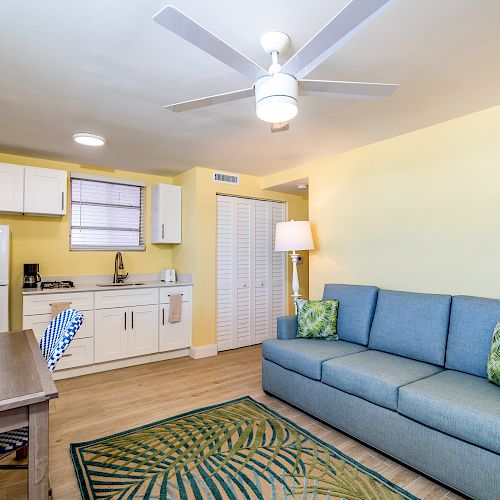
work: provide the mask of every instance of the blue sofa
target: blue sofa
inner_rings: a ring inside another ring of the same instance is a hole
[[[500,388],[487,381],[486,364],[493,330],[500,317],[500,300],[462,296],[436,295],[383,290],[370,286],[327,284],[324,290],[324,299],[339,299],[338,322],[338,341],[296,338],[297,316],[279,317],[278,322],[278,338],[263,342],[263,387],[265,391],[286,401],[406,464],[471,497],[496,500],[500,499]]]

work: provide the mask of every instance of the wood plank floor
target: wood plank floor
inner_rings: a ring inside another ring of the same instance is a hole
[[[201,407],[219,403],[245,395],[250,396],[282,414],[355,459],[422,499],[459,499],[460,497],[425,478],[292,407],[263,393],[261,386],[261,352],[260,345],[222,353],[215,357],[196,360],[182,358],[90,375],[56,382],[60,393],[59,398],[51,402],[50,413],[50,462],[51,480],[55,500],[68,500],[81,498],[79,492],[69,454],[69,444],[73,442],[86,441],[138,426]],[[14,500],[26,498],[26,471],[0,471],[0,500]]]

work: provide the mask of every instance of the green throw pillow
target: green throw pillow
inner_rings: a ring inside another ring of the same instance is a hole
[[[500,386],[500,321],[495,326],[492,338],[492,343],[489,355],[487,364],[487,368],[488,380],[496,385]]]
[[[322,300],[310,301],[302,299],[296,299],[298,318],[298,328],[297,337],[302,338],[309,338],[331,340],[338,340],[337,329],[337,315],[339,303],[338,300]]]

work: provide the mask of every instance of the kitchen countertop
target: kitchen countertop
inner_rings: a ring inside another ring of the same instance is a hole
[[[162,282],[164,281],[148,281],[136,280],[130,281],[132,284],[134,281],[142,283],[139,285],[117,286],[97,286],[96,284],[88,283],[75,283],[74,288],[59,288],[42,290],[40,287],[31,289],[22,289],[22,293],[24,296],[29,295],[37,295],[59,293],[91,292],[99,291],[120,290],[129,290],[147,288],[178,287],[176,286],[192,286],[194,282],[190,281]]]

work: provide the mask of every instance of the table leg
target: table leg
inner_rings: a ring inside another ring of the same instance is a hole
[[[28,476],[28,496],[29,500],[47,500],[49,488],[48,472],[49,458],[49,441],[48,437],[49,429],[49,422],[48,418],[49,412],[49,401],[45,401],[38,403],[29,406],[29,453]]]

